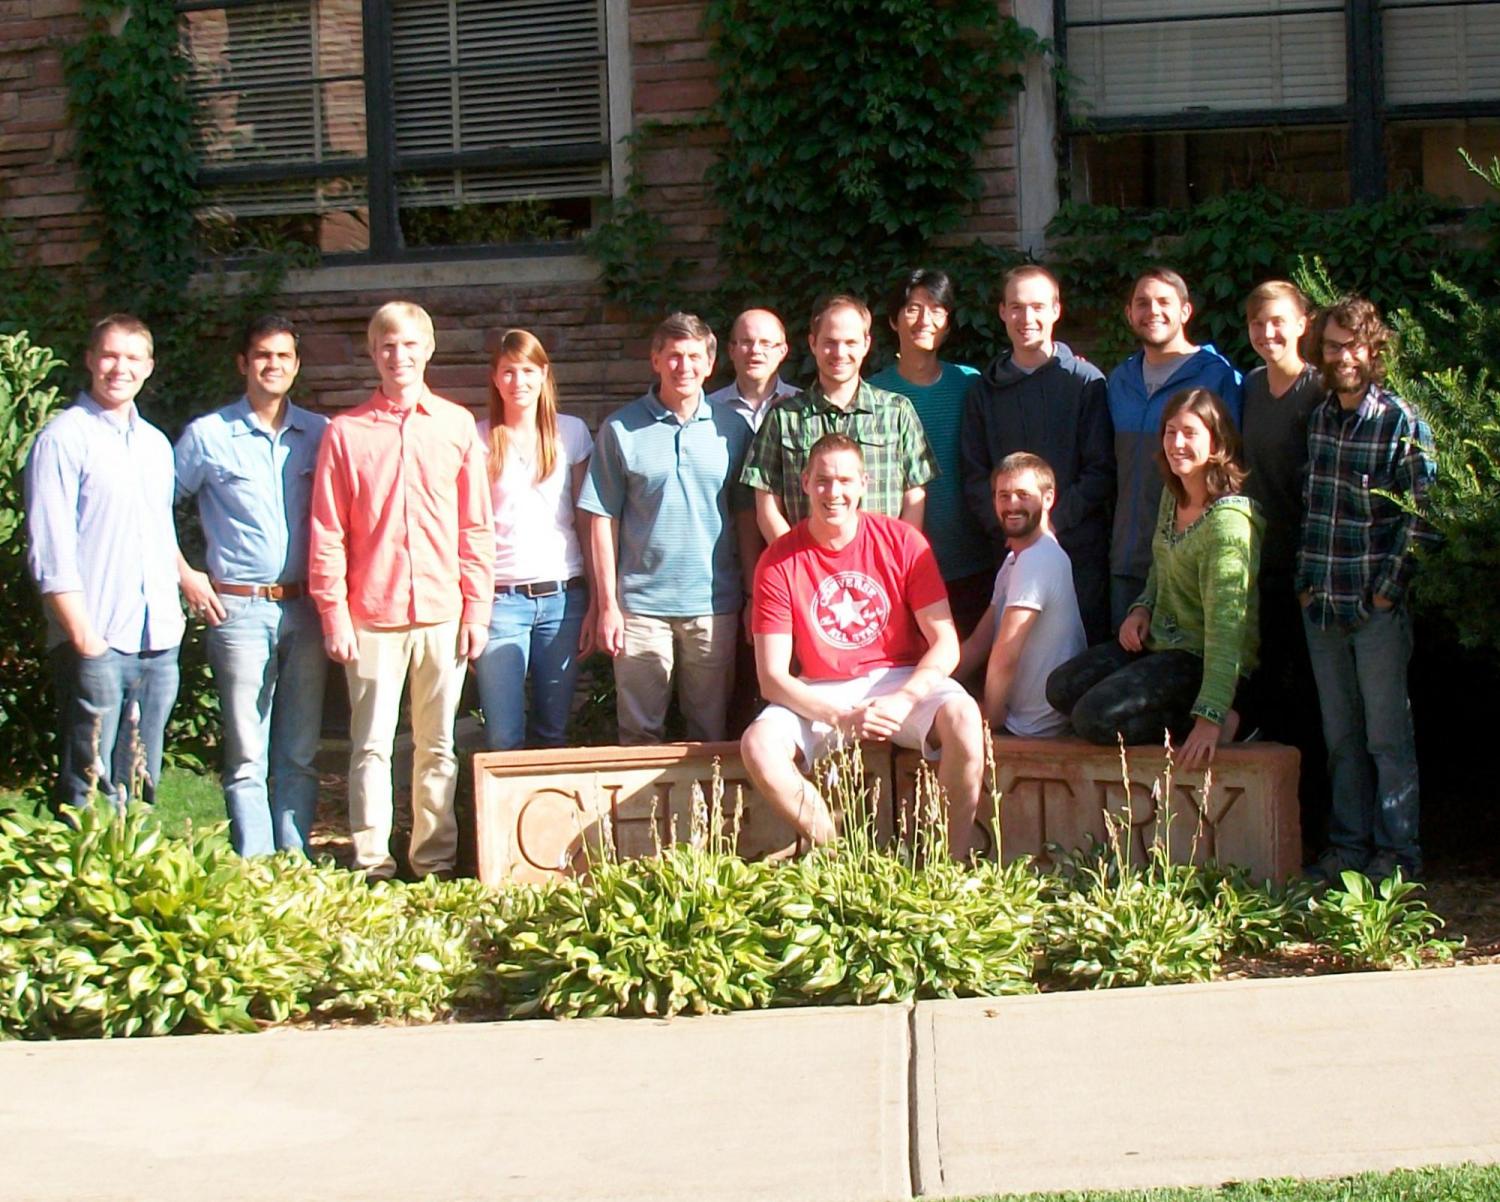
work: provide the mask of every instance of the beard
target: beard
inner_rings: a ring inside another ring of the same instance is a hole
[[[1376,379],[1377,375],[1375,362],[1363,363],[1351,360],[1348,365],[1350,371],[1345,374],[1350,383],[1346,384],[1340,380],[1339,375],[1344,364],[1325,364],[1321,371],[1324,387],[1330,391],[1363,394]]]
[[[1008,513],[1002,517],[1002,524],[1006,537],[1020,539],[1027,538],[1039,528],[1042,518],[1042,512],[1038,511],[1034,513],[1020,511],[1012,513]],[[1023,519],[1019,527],[1012,524],[1012,520],[1018,518]]]

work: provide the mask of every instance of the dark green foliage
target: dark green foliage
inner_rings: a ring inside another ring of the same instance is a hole
[[[847,0],[714,0],[707,9],[712,58],[720,73],[720,95],[712,114],[729,139],[710,176],[726,217],[720,232],[721,268],[745,297],[775,296],[787,312],[801,317],[817,293],[836,286],[877,299],[895,273],[930,257],[933,238],[957,229],[979,186],[975,163],[988,133],[1022,85],[1017,65],[1043,48],[1038,38],[987,0],[881,0],[876,4]]]
[[[1196,342],[1211,342],[1242,368],[1256,362],[1246,339],[1243,299],[1256,284],[1271,277],[1292,279],[1301,260],[1320,257],[1344,288],[1365,294],[1387,311],[1418,304],[1429,293],[1432,268],[1444,265],[1462,280],[1494,279],[1493,258],[1450,233],[1438,237],[1445,215],[1432,198],[1416,193],[1398,193],[1379,201],[1336,210],[1309,209],[1265,189],[1226,194],[1190,209],[1131,212],[1107,206],[1064,204],[1049,227],[1049,263],[1062,279],[1065,301],[1074,316],[1088,318],[1096,327],[1095,356],[1110,366],[1135,346],[1122,316],[1131,280],[1144,267],[1162,262],[1179,269],[1191,286],[1197,308],[1189,330]],[[1493,206],[1470,217],[1471,230],[1482,233],[1493,223]]]
[[[1397,336],[1386,357],[1388,387],[1416,405],[1433,430],[1436,479],[1427,495],[1424,515],[1442,536],[1442,543],[1425,551],[1413,588],[1416,605],[1449,621],[1464,646],[1493,655],[1500,653],[1500,608],[1489,602],[1500,590],[1500,387],[1493,372],[1500,359],[1500,294],[1493,217],[1500,207],[1493,204],[1477,212],[1471,223],[1489,242],[1457,249],[1404,294],[1380,304]],[[1311,256],[1297,278],[1318,303],[1328,303],[1342,292],[1360,292],[1360,274],[1326,256]],[[1500,190],[1500,159],[1483,168],[1470,166]]]
[[[25,565],[23,470],[32,442],[46,420],[63,402],[57,389],[45,383],[62,364],[47,348],[33,345],[25,332],[0,335],[0,784],[15,784],[31,779],[40,764],[49,761],[54,736],[39,598]]]
[[[719,84],[719,98],[699,126],[723,131],[725,140],[708,177],[725,219],[718,230],[718,287],[695,296],[686,289],[688,264],[664,252],[671,238],[670,217],[651,210],[638,191],[589,239],[611,297],[650,317],[683,305],[699,311],[723,335],[736,312],[749,305],[769,306],[786,319],[792,356],[785,373],[803,379],[810,365],[804,336],[812,301],[821,293],[839,289],[863,297],[876,310],[874,371],[895,346],[882,314],[886,291],[902,272],[918,265],[947,269],[958,283],[962,309],[949,357],[982,363],[998,335],[991,292],[1000,272],[1023,256],[976,242],[964,247],[942,242],[957,231],[980,186],[975,164],[986,137],[1021,86],[1020,64],[1047,48],[1043,41],[988,0],[876,0],[711,0],[704,16]],[[671,131],[653,126],[633,148],[634,154],[670,153]]]
[[[192,104],[188,91],[188,66],[178,50],[178,17],[173,0],[85,0],[82,8],[89,32],[65,53],[76,155],[90,195],[101,211],[99,260],[114,269],[105,276],[106,305],[148,312],[179,303],[193,269],[192,214],[197,198]]]

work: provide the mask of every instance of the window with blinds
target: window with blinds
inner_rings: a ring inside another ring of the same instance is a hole
[[[1382,0],[1381,9],[1385,98],[1388,105],[1418,104],[1449,100],[1500,99],[1500,3],[1442,3],[1437,0]]]
[[[1068,0],[1066,11],[1067,68],[1074,81],[1069,91],[1072,115],[1083,119],[1140,117],[1231,110],[1280,110],[1342,103],[1346,97],[1344,3],[1329,0]]]
[[[311,242],[326,252],[388,253],[419,245],[550,240],[588,228],[594,199],[610,194],[605,0],[244,0],[222,4],[181,3],[183,44],[199,109],[198,132],[207,227],[220,232],[211,249],[232,250],[239,234]],[[398,246],[380,246],[381,229],[393,229]]]
[[[1070,188],[1075,199],[1144,207],[1188,205],[1231,190],[1265,186],[1310,204],[1334,207],[1402,187],[1420,188],[1461,204],[1475,203],[1479,184],[1471,182],[1459,146],[1486,159],[1500,142],[1500,0],[1057,0],[1057,30],[1070,80],[1066,113]]]

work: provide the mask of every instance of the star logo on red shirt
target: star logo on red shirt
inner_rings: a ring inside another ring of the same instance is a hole
[[[838,573],[825,579],[819,586],[811,605],[813,625],[823,640],[840,649],[852,649],[866,646],[877,639],[886,627],[890,614],[890,601],[883,587],[875,580],[864,573],[851,571]]]

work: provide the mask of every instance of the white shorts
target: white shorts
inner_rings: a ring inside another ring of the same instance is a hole
[[[911,667],[882,668],[847,681],[802,682],[821,697],[842,709],[852,708],[867,700],[896,692],[908,682],[915,670]],[[963,687],[950,678],[945,678],[915,704],[892,741],[900,746],[920,750],[926,759],[937,760],[940,751],[928,739],[937,712],[946,702],[957,697],[972,701]],[[826,723],[806,718],[785,707],[772,704],[762,711],[753,724],[768,722],[794,742],[806,767],[810,768],[819,757],[834,749],[838,742],[837,731]]]

